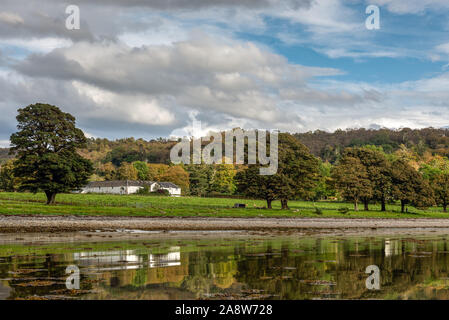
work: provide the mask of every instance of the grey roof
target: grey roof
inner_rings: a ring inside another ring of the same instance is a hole
[[[170,182],[158,182],[159,185],[163,188],[178,188],[180,187],[175,184]]]
[[[93,181],[88,183],[87,187],[93,188],[98,187],[116,187],[133,186],[137,186],[141,187],[151,185],[156,182],[152,181],[145,181],[125,180],[112,180],[110,181]]]
[[[178,186],[170,182],[163,182],[147,181],[125,180],[112,180],[110,181],[93,181],[88,183],[86,187],[88,188],[109,187],[127,187],[125,186],[140,187],[149,186],[155,183],[157,183],[163,188],[179,188]]]

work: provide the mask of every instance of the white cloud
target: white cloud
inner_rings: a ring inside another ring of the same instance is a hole
[[[72,85],[77,90],[79,95],[91,100],[95,108],[88,111],[88,114],[84,114],[84,117],[97,118],[107,118],[111,120],[126,122],[130,124],[159,125],[171,125],[174,121],[174,115],[169,111],[160,106],[157,100],[142,96],[118,94],[105,90],[77,81],[73,81]]]
[[[316,0],[311,3],[310,7],[304,8],[297,10],[285,10],[274,14],[282,17],[287,18],[293,22],[297,22],[305,25],[309,31],[319,34],[330,34],[344,32],[353,32],[364,27],[365,26],[357,22],[362,18],[360,13],[350,9],[344,5],[342,1],[338,0]]]
[[[275,17],[286,23],[285,32],[279,31],[278,37],[287,43],[304,45],[332,58],[348,57],[355,60],[382,57],[426,57],[434,61],[446,60],[449,55],[449,45],[443,42],[430,51],[388,46],[376,41],[374,34],[366,31],[364,21],[366,15],[348,4],[362,4],[362,1],[323,0],[305,1],[185,1],[118,1],[102,2],[80,0],[82,19],[82,32],[68,32],[64,28],[63,4],[52,0],[42,1],[42,7],[26,8],[20,0],[4,0],[0,14],[0,48],[22,48],[34,53],[16,62],[13,69],[0,69],[0,138],[4,139],[12,128],[16,108],[38,101],[52,103],[74,114],[91,136],[132,134],[168,132],[185,129],[190,114],[201,120],[206,130],[221,130],[236,127],[277,129],[293,131],[379,125],[388,127],[446,125],[449,96],[446,92],[449,85],[447,73],[432,78],[398,84],[372,84],[337,81],[344,70],[297,65],[266,47],[247,41],[236,40],[234,32],[249,32],[262,35],[269,29],[268,20]],[[410,1],[410,8],[391,0],[373,1],[396,13],[420,13],[424,10],[445,7],[442,1]]]
[[[194,112],[207,130],[222,130],[234,127],[277,129],[292,131],[313,130],[317,128],[329,130],[348,127],[369,127],[374,123],[381,126],[396,127],[404,126],[421,127],[428,125],[443,126],[445,117],[435,117],[432,112],[447,115],[449,96],[446,89],[449,85],[449,76],[445,74],[432,78],[398,84],[383,84],[353,83],[319,78],[343,74],[342,71],[329,68],[308,67],[290,63],[283,57],[253,43],[233,40],[229,38],[212,39],[201,33],[194,33],[185,40],[168,44],[153,44],[135,48],[123,43],[108,41],[94,43],[78,42],[67,48],[58,49],[46,54],[33,55],[16,66],[23,74],[30,91],[40,88],[47,93],[57,84],[65,89],[57,91],[57,101],[67,101],[66,106],[82,119],[87,119],[91,122],[118,123],[130,128],[137,125],[166,127],[169,131],[186,128],[189,113]],[[82,106],[77,110],[74,100]],[[90,126],[88,131],[98,135]]]
[[[428,10],[449,9],[449,2],[446,0],[409,0],[405,1],[401,0],[370,0],[366,3],[372,4],[376,4],[381,6],[385,6],[389,11],[398,14],[421,14]]]
[[[287,86],[294,88],[306,88],[308,79],[343,74],[339,70],[328,68],[309,67],[291,64],[284,58],[250,42],[242,42],[229,39],[212,39],[202,34],[194,34],[191,39],[167,45],[151,45],[135,48],[123,44],[111,42],[95,43],[79,42],[68,48],[58,49],[44,55],[34,55],[16,65],[17,70],[32,78],[46,78],[72,82],[78,93],[88,98],[100,108],[96,112],[110,116],[114,114],[125,122],[167,125],[175,122],[172,110],[184,109],[198,110],[212,117],[216,114],[222,114],[229,118],[242,118],[265,125],[279,124],[284,125],[290,121],[299,121],[299,117],[282,109],[279,97],[280,90]],[[127,106],[123,109],[116,109],[123,105]]]
[[[439,45],[435,48],[438,52],[448,55],[449,55],[449,41],[448,43],[444,43]]]
[[[381,58],[385,57],[392,58],[402,57],[406,55],[394,51],[380,50],[373,50],[357,51],[353,51],[347,48],[335,48],[337,49],[329,48],[322,49],[317,49],[324,53],[331,58],[341,58],[345,57],[354,58]]]
[[[0,147],[3,148],[7,148],[11,145],[10,144],[9,140],[0,140]]]

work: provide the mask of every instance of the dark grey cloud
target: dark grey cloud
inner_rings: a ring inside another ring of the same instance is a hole
[[[64,80],[69,80],[83,77],[83,68],[79,63],[73,60],[70,60],[61,54],[59,50],[55,50],[50,52],[48,55],[32,54],[22,61],[17,62],[13,67],[18,71],[29,76],[34,77],[34,76]]]
[[[314,0],[107,0],[79,0],[75,2],[70,1],[50,0],[31,2],[27,0],[2,0],[0,11],[0,39],[24,39],[50,37],[69,39],[73,41],[93,41],[97,39],[116,39],[117,35],[123,32],[143,30],[156,27],[158,21],[139,21],[135,17],[143,12],[135,11],[140,8],[149,9],[147,14],[155,14],[154,10],[172,13],[178,10],[187,10],[194,11],[212,9],[216,8],[233,10],[286,9],[296,10],[302,8],[308,8]],[[79,5],[81,14],[81,30],[66,30],[65,21],[67,17],[65,10],[67,6],[74,4]],[[134,19],[129,19],[128,15],[134,15]]]
[[[73,42],[85,41],[94,42],[106,39],[115,41],[122,35],[126,33],[144,32],[151,29],[157,32],[159,27],[164,23],[164,19],[157,13],[164,12],[172,17],[166,19],[177,19],[177,11],[187,11],[195,16],[185,17],[186,21],[205,18],[218,18],[223,21],[227,21],[242,12],[246,14],[252,10],[295,10],[309,7],[314,0],[149,0],[79,0],[75,2],[70,1],[50,0],[31,2],[27,0],[2,0],[0,11],[0,40],[10,40],[9,44],[15,46],[26,46],[25,42],[31,40],[36,41],[50,38],[55,39],[67,39]],[[65,21],[67,17],[65,10],[67,6],[74,4],[80,6],[81,26],[80,30],[66,30]],[[47,48],[42,40],[38,45],[42,51],[48,51],[53,48]],[[258,15],[250,12],[249,17]],[[144,13],[149,16],[144,19],[143,14]],[[50,45],[56,47],[53,41]],[[204,17],[200,16],[204,10]]]
[[[65,25],[66,16],[65,11],[66,6],[50,1],[41,1],[38,6],[28,1],[15,1],[3,0],[0,9],[0,39],[20,39],[24,40],[34,38],[51,37],[69,39],[76,41],[84,40],[91,41],[95,38],[91,31],[88,23],[81,17],[83,27],[79,30],[68,30]]]

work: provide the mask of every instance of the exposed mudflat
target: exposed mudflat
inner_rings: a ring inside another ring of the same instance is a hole
[[[354,231],[358,229],[387,229],[391,231],[395,229],[440,229],[449,228],[449,219],[415,219],[407,218],[403,219],[345,218],[208,218],[198,218],[190,217],[186,218],[176,217],[158,218],[144,217],[97,217],[75,216],[32,216],[26,215],[20,216],[0,215],[0,232],[7,233],[34,232],[60,232],[93,231],[139,230],[156,231],[204,230],[212,231],[247,230],[251,231],[300,230],[309,232],[315,230],[335,232],[342,231]]]

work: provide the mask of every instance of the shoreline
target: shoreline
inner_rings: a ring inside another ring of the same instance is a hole
[[[311,232],[316,231],[329,231],[370,230],[384,229],[388,230],[397,229],[409,229],[413,230],[426,229],[449,229],[449,219],[409,218],[390,218],[386,219],[380,218],[221,218],[199,217],[128,217],[68,216],[22,216],[0,215],[0,232],[5,233],[56,232],[67,232],[90,231],[115,232],[119,230],[166,231],[282,231],[282,230]]]

